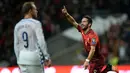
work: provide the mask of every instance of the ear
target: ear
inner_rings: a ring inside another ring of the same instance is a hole
[[[31,10],[30,8],[29,13],[32,13],[32,9]]]
[[[91,25],[90,22],[88,26],[91,27],[92,23]]]

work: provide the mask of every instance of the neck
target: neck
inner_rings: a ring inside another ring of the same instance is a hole
[[[24,17],[24,19],[32,18],[32,15],[28,14],[27,13]]]
[[[88,29],[84,30],[85,35],[91,28],[86,28]]]

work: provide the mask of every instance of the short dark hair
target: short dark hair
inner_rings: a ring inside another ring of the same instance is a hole
[[[30,1],[32,2],[25,2],[22,7],[22,14],[24,15],[28,13],[30,9],[33,9],[33,6],[34,2]]]
[[[82,18],[87,18],[88,19],[88,23],[92,24],[92,22],[93,22],[91,17],[87,15],[86,15]]]

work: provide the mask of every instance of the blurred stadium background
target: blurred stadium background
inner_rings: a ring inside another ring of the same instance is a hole
[[[64,17],[61,12],[61,8],[62,8],[64,4],[67,8],[69,13],[80,23],[82,16],[86,15],[90,15],[93,19],[93,23],[92,28],[97,32],[100,37],[101,44],[102,48],[102,52],[106,58],[106,63],[109,63],[113,65],[130,65],[130,13],[130,1],[128,0],[34,0],[35,3],[38,8],[38,19],[42,22],[45,38],[47,42],[48,48],[48,50],[50,54],[52,59],[53,65],[82,65],[84,58],[88,55],[83,52],[83,50],[82,39],[80,33],[74,28],[71,25]],[[16,62],[16,58],[14,53],[13,44],[13,30],[15,25],[22,17],[20,12],[22,4],[26,1],[33,1],[31,0],[0,0],[0,51],[0,67],[8,67],[17,66]]]

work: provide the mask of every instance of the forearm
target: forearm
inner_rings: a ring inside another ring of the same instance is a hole
[[[48,52],[47,51],[48,49],[46,43],[44,45],[44,49],[43,47],[42,51],[46,60],[50,59],[50,56]]]
[[[94,55],[95,51],[95,49],[91,49],[87,58],[89,60],[91,60]]]
[[[44,38],[42,34],[41,36],[38,36],[39,40],[38,42],[38,46],[43,54],[43,55],[45,59],[49,59],[50,57],[47,51],[47,46]]]
[[[77,28],[78,23],[77,23],[73,17],[68,13],[65,14],[65,15],[67,19],[71,24]]]
[[[17,60],[19,56],[19,52],[18,48],[15,48],[14,50]]]

